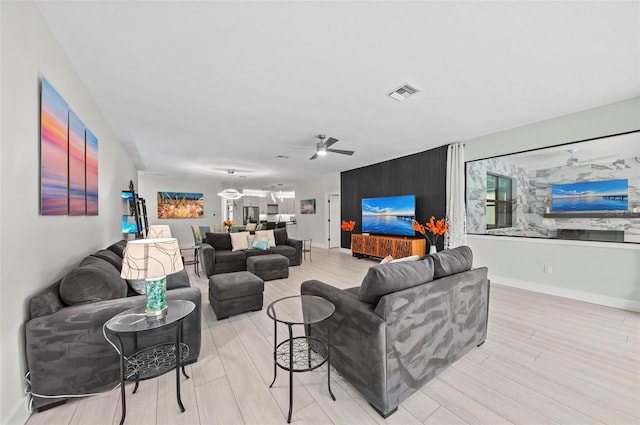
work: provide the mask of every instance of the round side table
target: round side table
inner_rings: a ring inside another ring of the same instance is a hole
[[[122,413],[120,425],[124,423],[126,415],[126,405],[125,380],[135,380],[134,394],[137,390],[139,381],[161,375],[175,368],[176,378],[177,402],[181,412],[185,412],[180,393],[180,368],[185,377],[189,378],[181,364],[189,355],[189,347],[182,342],[182,335],[183,321],[195,308],[195,304],[187,300],[174,300],[167,302],[167,309],[166,314],[151,317],[146,315],[144,305],[124,311],[115,316],[105,323],[105,328],[115,334],[118,344],[118,350],[120,357],[120,377]],[[139,333],[173,326],[177,329],[175,343],[167,343],[157,344],[138,351],[137,342],[137,337]],[[125,355],[121,334],[134,334],[134,354]]]
[[[327,326],[327,340],[311,335],[311,325],[319,323],[330,318],[335,313],[335,306],[330,302],[319,296],[301,295],[282,298],[271,303],[267,308],[267,314],[274,322],[274,378],[269,387],[271,388],[275,382],[277,375],[277,368],[279,367],[289,372],[289,409],[287,422],[291,423],[293,400],[293,373],[310,371],[328,363],[327,382],[329,393],[334,401],[336,400],[330,385],[330,362],[331,336],[331,325]],[[277,331],[278,323],[282,323],[288,326],[288,338],[278,343]],[[304,325],[306,330],[306,336],[294,337],[292,329],[293,325]]]

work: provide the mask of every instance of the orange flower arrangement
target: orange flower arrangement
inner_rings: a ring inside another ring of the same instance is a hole
[[[444,218],[436,221],[434,216],[431,216],[430,221],[422,225],[415,220],[413,220],[412,224],[412,228],[416,231],[420,233],[427,238],[432,245],[434,245],[438,238],[440,236],[447,232],[449,227]],[[426,234],[427,230],[434,235],[433,239]]]
[[[346,231],[350,232],[354,230],[355,226],[355,221],[349,221],[343,220],[341,225],[341,229],[344,231]]]

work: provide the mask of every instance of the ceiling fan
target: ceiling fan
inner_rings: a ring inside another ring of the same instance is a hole
[[[606,162],[607,160],[615,158],[615,153],[603,156],[580,161],[574,154],[579,150],[577,148],[566,150],[570,155],[566,162],[566,165],[574,167],[580,165],[594,164],[597,163]]]
[[[319,156],[325,156],[328,152],[346,155],[353,155],[355,151],[348,150],[332,149],[328,148],[339,141],[331,136],[325,141],[326,135],[321,134],[316,136],[320,141],[315,146],[316,151],[310,160],[314,160]],[[288,146],[291,148],[297,148],[297,146]],[[303,148],[312,148],[306,146]]]

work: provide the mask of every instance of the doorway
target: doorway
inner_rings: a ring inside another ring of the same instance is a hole
[[[327,203],[328,218],[327,222],[328,228],[328,248],[339,248],[341,245],[341,229],[340,224],[341,214],[340,195],[336,193],[326,195]]]

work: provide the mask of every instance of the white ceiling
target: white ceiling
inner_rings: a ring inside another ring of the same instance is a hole
[[[321,174],[346,170],[640,95],[640,3],[617,1],[595,2],[286,2],[187,2],[39,1],[38,7],[113,129],[142,170],[179,177],[227,176],[226,169],[237,169],[232,181],[243,187],[259,189],[280,183],[285,187]],[[315,146],[319,132],[341,140],[333,148],[357,151],[352,157],[334,154],[309,162],[314,149],[291,149],[289,145]],[[402,103],[384,95],[408,81],[423,90]]]

